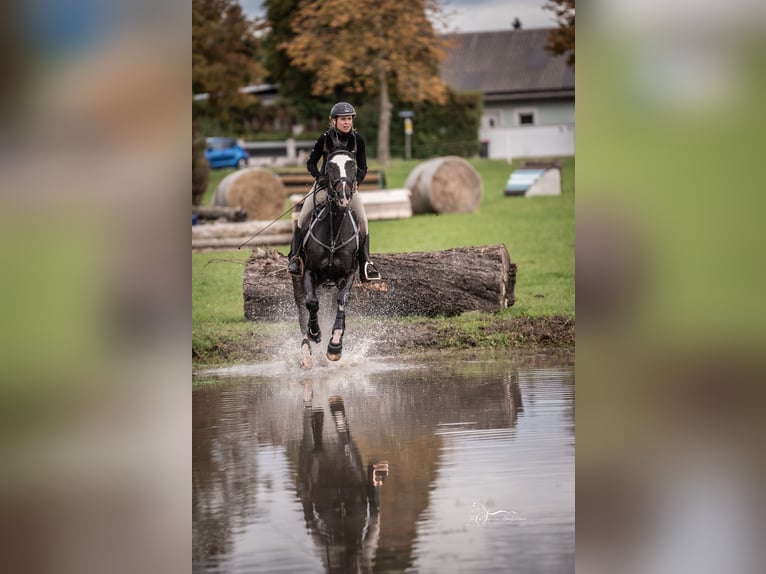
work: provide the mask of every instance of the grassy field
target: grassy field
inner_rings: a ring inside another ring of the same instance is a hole
[[[506,322],[509,318],[574,319],[574,158],[566,158],[562,165],[562,196],[524,198],[504,196],[503,190],[509,175],[517,165],[500,160],[476,159],[470,161],[480,174],[483,182],[483,196],[478,211],[468,214],[416,215],[412,219],[370,222],[371,254],[378,252],[431,251],[471,245],[506,244],[512,262],[518,265],[515,305],[500,313],[491,315],[470,313],[460,317],[433,320],[436,329],[458,335],[449,339],[455,347],[468,336],[474,346],[498,347],[513,339],[513,333],[504,333],[493,323]],[[193,359],[200,364],[249,359],[238,351],[245,348],[249,338],[268,335],[270,325],[245,320],[243,314],[242,291],[242,273],[249,249],[221,252],[192,254],[192,335]],[[417,161],[394,160],[385,170],[388,188],[401,187]],[[208,193],[202,203],[208,203],[216,184],[231,170],[211,171]],[[288,246],[278,246],[280,252],[287,253]]]

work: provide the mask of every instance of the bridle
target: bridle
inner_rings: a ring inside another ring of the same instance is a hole
[[[345,150],[337,150],[329,154],[325,165],[328,167],[334,157],[340,155],[347,156],[352,160],[351,173],[347,173],[331,180],[328,173],[328,188],[327,192],[329,201],[340,206],[344,197],[350,202],[352,197],[356,190],[356,163],[352,153]]]
[[[309,229],[309,232],[304,240],[304,245],[310,237],[329,251],[331,265],[336,251],[353,241],[357,244],[355,249],[359,250],[359,230],[358,225],[354,217],[349,217],[349,209],[344,209],[339,221],[335,220],[334,208],[339,207],[347,208],[355,191],[356,163],[352,153],[345,150],[336,150],[329,155],[325,164],[326,168],[330,163],[332,158],[337,155],[343,155],[349,157],[352,161],[351,175],[346,174],[334,179],[328,179],[327,196],[327,206],[316,206],[319,210],[314,221]],[[323,219],[328,219],[330,244],[325,243],[316,237],[314,226]],[[344,239],[340,237],[341,230],[346,219],[350,221],[353,231],[351,235]],[[347,204],[342,206],[343,198],[347,198]]]

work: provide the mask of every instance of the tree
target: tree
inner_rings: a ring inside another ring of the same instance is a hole
[[[192,0],[192,93],[209,93],[209,98],[206,106],[207,114],[224,122],[228,120],[231,109],[243,104],[243,95],[239,93],[239,88],[262,80],[263,70],[258,60],[258,40],[255,36],[256,23],[248,20],[235,0]]]
[[[312,95],[312,87],[316,74],[293,66],[283,46],[289,45],[296,36],[291,27],[293,14],[297,11],[301,0],[263,0],[269,32],[263,39],[264,59],[265,66],[273,82],[279,85],[280,98],[298,110],[299,115],[303,120],[318,117],[326,118],[331,102],[329,97],[322,102]]]
[[[574,68],[575,64],[575,0],[550,0],[544,5],[544,9],[549,10],[555,13],[558,26],[549,33],[546,49],[550,52],[557,55],[568,53],[567,60],[567,64]]]
[[[445,56],[446,41],[437,35],[429,17],[438,19],[443,13],[435,0],[382,0],[366,3],[363,10],[345,0],[303,0],[292,22],[293,40],[280,45],[286,52],[295,66],[315,74],[312,90],[313,95],[334,95],[338,97],[356,93],[376,95],[379,99],[378,162],[385,167],[389,159],[389,141],[392,105],[389,90],[394,89],[403,101],[414,103],[426,101],[445,102],[448,88],[439,76],[439,65]]]

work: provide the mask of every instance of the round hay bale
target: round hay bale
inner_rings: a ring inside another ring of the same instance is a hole
[[[284,210],[287,193],[281,179],[266,168],[253,167],[236,171],[223,178],[215,190],[212,200],[212,205],[219,206],[239,207],[247,211],[247,220],[272,220],[278,218]]]
[[[412,208],[414,213],[461,213],[474,211],[479,205],[482,195],[482,181],[480,175],[468,162],[457,156],[447,156],[432,159],[417,165],[410,173],[405,183],[405,187],[409,188],[412,194]]]

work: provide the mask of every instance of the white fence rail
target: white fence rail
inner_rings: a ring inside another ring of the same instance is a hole
[[[491,159],[504,159],[511,160],[515,158],[571,156],[575,155],[575,135],[574,124],[564,124],[553,126],[528,126],[509,128],[481,128],[480,133],[480,140],[487,144],[487,156]]]

